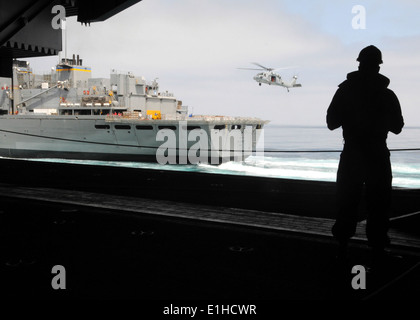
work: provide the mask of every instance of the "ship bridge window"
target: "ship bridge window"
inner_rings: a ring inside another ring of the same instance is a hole
[[[241,129],[241,125],[232,125],[231,129],[233,130],[236,129]]]
[[[98,129],[110,129],[110,126],[108,125],[95,125],[95,128]]]
[[[176,130],[176,126],[168,125],[165,126],[165,125],[157,127],[159,128],[159,130],[163,129]]]
[[[60,115],[71,115],[73,114],[73,110],[69,109],[63,109],[65,110],[60,110]]]
[[[115,125],[115,129],[120,130],[127,130],[131,129],[131,126],[129,125]]]
[[[91,109],[75,109],[74,111],[74,115],[91,115]]]
[[[149,125],[136,125],[136,129],[139,130],[153,130],[153,126]]]
[[[226,125],[215,125],[214,128],[216,130],[222,130],[226,128]]]
[[[201,127],[199,126],[187,126],[187,130],[188,130],[191,131],[189,130],[201,129]]]

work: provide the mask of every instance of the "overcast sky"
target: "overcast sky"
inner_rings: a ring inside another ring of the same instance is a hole
[[[392,79],[390,87],[399,96],[407,126],[420,126],[420,97],[417,91],[420,73],[420,2],[415,0],[320,1],[296,0],[144,0],[104,22],[83,26],[73,18],[67,19],[67,55],[79,54],[85,65],[92,67],[92,77],[108,77],[111,69],[130,71],[149,80],[159,77],[161,91],[170,91],[196,114],[206,114],[259,117],[282,125],[324,125],[326,111],[338,84],[344,80],[347,73],[357,69],[356,59],[360,49],[372,43],[382,50],[384,63],[380,72]],[[299,66],[295,68],[279,71],[285,80],[289,80],[296,73],[303,88],[294,88],[288,93],[284,88],[264,85],[260,87],[252,78],[256,72],[236,69],[240,67],[252,67],[251,62],[256,62],[269,67]],[[47,71],[57,61],[57,57],[29,59],[35,72]],[[354,24],[362,12],[351,13],[355,5],[363,6],[366,12],[365,29],[354,29]]]

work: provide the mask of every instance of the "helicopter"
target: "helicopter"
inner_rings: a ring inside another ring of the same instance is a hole
[[[274,72],[275,70],[284,69],[289,69],[293,67],[283,68],[270,68],[263,66],[259,63],[254,62],[251,63],[259,67],[258,69],[254,68],[239,68],[237,69],[250,70],[260,70],[258,71],[265,70],[259,73],[252,78],[259,83],[260,87],[262,83],[266,84],[271,85],[281,86],[286,88],[289,93],[289,88],[302,87],[302,85],[295,82],[298,80],[296,75],[292,78],[291,82],[284,82],[279,74]]]

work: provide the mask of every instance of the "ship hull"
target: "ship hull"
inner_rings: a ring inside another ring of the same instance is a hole
[[[216,130],[219,145],[213,151],[211,139],[212,130],[215,126],[214,122],[204,121],[194,121],[192,127],[201,130],[193,136],[198,139],[190,139],[191,130],[186,130],[186,126],[191,129],[190,122],[171,120],[148,120],[110,119],[104,116],[81,116],[75,117],[10,115],[0,117],[0,156],[15,158],[53,158],[112,161],[163,162],[184,164],[196,161],[218,164],[222,162],[238,159],[238,150],[231,148],[230,144],[231,123],[226,124],[226,130]],[[241,150],[244,143],[243,136],[245,125],[253,130],[252,142],[248,143],[252,149],[256,144],[255,128],[260,124],[243,121],[236,121],[235,126],[241,127],[237,136],[241,138],[240,145]],[[241,160],[251,155],[250,149],[246,152],[241,152]],[[196,157],[189,157],[192,147],[199,150],[195,153]],[[175,143],[167,144],[171,137],[175,139]],[[205,140],[204,144],[196,145],[200,139]],[[156,154],[160,154],[160,160]],[[183,136],[185,141],[181,142]]]
[[[14,149],[0,149],[0,157],[17,158],[44,159],[63,159],[86,160],[109,161],[143,162],[156,162],[156,155],[127,154],[119,153],[105,153],[83,152],[77,152],[40,150]]]

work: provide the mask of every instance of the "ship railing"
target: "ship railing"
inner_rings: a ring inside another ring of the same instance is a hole
[[[160,121],[164,120],[168,121],[183,121],[215,123],[234,124],[240,124],[249,125],[257,123],[260,124],[265,124],[269,122],[258,118],[252,117],[236,117],[224,116],[202,115],[190,116],[183,114],[168,114],[162,114],[160,119],[154,121]],[[152,115],[143,115],[139,112],[125,112],[121,113],[113,114],[108,114],[105,119],[105,121],[110,122],[141,121],[145,121],[152,120]]]
[[[116,112],[113,114],[107,114],[106,117],[106,121],[121,121],[129,119],[132,120],[137,120],[144,119],[144,118],[140,112],[126,112],[118,113],[120,112]]]

